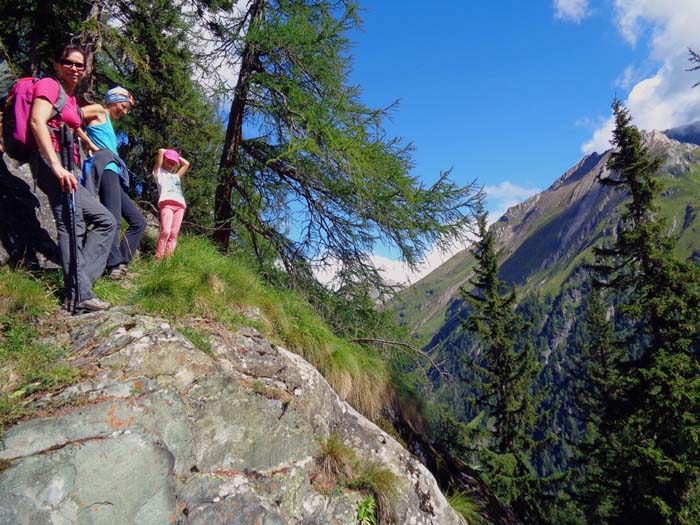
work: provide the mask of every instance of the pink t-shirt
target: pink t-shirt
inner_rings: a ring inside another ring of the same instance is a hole
[[[77,104],[75,97],[66,94],[66,104],[59,116],[47,122],[51,126],[58,127],[60,122],[63,122],[73,130],[77,129],[81,124],[81,120]],[[57,80],[46,76],[35,83],[33,94],[34,98],[43,97],[52,104],[56,102],[59,96],[59,85]],[[53,147],[55,151],[60,152],[59,142],[55,133],[50,133]],[[77,167],[80,163],[79,156],[76,148],[74,148],[74,157]]]

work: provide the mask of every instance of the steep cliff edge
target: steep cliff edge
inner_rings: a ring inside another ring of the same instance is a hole
[[[210,334],[211,353],[203,352],[163,320],[137,315],[124,308],[75,318],[60,315],[56,318],[55,337],[70,348],[70,365],[80,367],[85,377],[80,383],[38,398],[39,416],[5,430],[0,451],[0,523],[105,523],[350,524],[355,523],[361,492],[347,489],[327,491],[318,486],[320,443],[333,434],[353,450],[362,465],[374,464],[397,475],[396,492],[388,498],[397,523],[445,525],[462,523],[446,501],[429,471],[396,441],[340,399],[316,370],[299,356],[267,342],[255,329],[246,328],[233,332],[200,320],[197,328]]]

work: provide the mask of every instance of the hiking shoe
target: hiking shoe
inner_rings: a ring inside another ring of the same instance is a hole
[[[107,301],[95,297],[93,298],[84,300],[77,304],[77,312],[83,313],[108,310],[112,307],[111,303]]]
[[[126,276],[126,272],[122,270],[122,266],[121,265],[110,269],[108,275],[110,280],[122,280]]]
[[[135,272],[131,271],[127,265],[122,263],[118,266],[122,271],[123,278],[127,279],[130,278],[134,278],[139,276],[139,274]]]

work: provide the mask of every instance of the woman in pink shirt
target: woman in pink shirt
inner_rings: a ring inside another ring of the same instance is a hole
[[[75,130],[81,125],[81,119],[76,100],[73,94],[85,71],[85,53],[80,46],[70,45],[65,47],[56,55],[54,63],[56,78],[46,77],[35,82],[29,123],[37,148],[30,161],[30,166],[40,189],[46,193],[56,222],[57,234],[66,289],[65,308],[75,313],[108,309],[111,305],[95,296],[91,286],[103,273],[116,227],[112,214],[88,191],[77,182],[80,164],[76,145],[70,139],[67,144],[62,144],[60,130],[63,125]],[[61,162],[61,147],[69,149],[68,154],[73,156],[76,171],[70,172]],[[61,112],[55,115],[54,106],[60,95],[61,89],[65,92],[66,103]],[[73,227],[76,233],[75,246],[72,237]],[[92,225],[88,232],[87,224]]]

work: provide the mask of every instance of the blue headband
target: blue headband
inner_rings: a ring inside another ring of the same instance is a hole
[[[125,88],[119,87],[115,87],[107,92],[105,96],[105,101],[107,104],[123,102],[132,102],[132,98],[130,97],[129,93]]]

